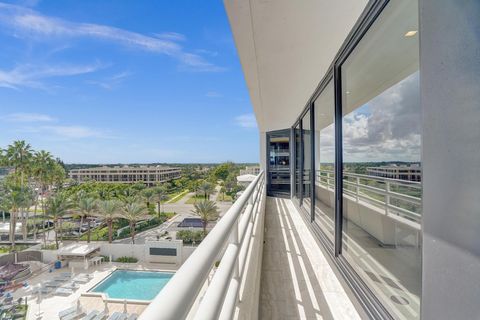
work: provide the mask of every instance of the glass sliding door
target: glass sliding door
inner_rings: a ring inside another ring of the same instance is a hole
[[[284,197],[290,197],[290,187],[291,183],[290,178],[290,136],[291,130],[280,130],[282,131],[267,132],[268,164],[267,171],[268,175],[267,184],[267,193],[269,196]]]
[[[293,136],[294,134],[295,152],[294,173],[295,177],[294,190],[294,199],[299,203],[301,200],[302,185],[301,184],[302,179],[301,178],[302,173],[301,168],[302,153],[301,144],[301,136],[300,123],[294,129]]]
[[[388,310],[395,319],[420,319],[421,279],[421,199],[422,195],[420,150],[421,144],[419,86],[418,6],[417,0],[390,1],[359,43],[341,66],[343,163],[343,221],[342,254]]]
[[[302,186],[303,184],[302,193],[302,206],[310,216],[311,204],[312,204],[311,197],[311,158],[311,146],[310,111],[307,112],[302,119]]]
[[[323,90],[314,102],[315,126],[315,130],[313,131],[315,144],[315,214],[315,222],[322,230],[332,242],[334,241],[335,189],[334,168],[335,154],[335,140],[334,111],[335,107],[334,100],[334,91],[333,82],[330,82]]]

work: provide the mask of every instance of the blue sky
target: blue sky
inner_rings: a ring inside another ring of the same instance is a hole
[[[230,160],[238,162],[258,162],[258,135],[247,90],[222,1],[156,1],[134,0],[112,1],[85,0],[43,1],[0,1],[0,132],[0,147],[5,147],[14,140],[23,139],[28,141],[34,149],[45,149],[69,163],[192,162],[217,162]]]

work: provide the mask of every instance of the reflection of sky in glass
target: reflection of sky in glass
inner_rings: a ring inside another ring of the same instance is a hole
[[[415,162],[420,161],[420,119],[419,82],[418,72],[417,71],[347,115],[343,119],[343,138],[344,162],[392,161],[410,161]],[[323,137],[324,141],[325,151],[324,159],[334,154],[328,149],[329,143],[333,142],[333,137],[327,130],[333,131],[333,126],[324,129],[321,133],[327,131],[320,140],[321,146]]]

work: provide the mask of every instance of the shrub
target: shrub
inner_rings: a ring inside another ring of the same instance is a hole
[[[56,244],[54,243],[51,244],[43,245],[41,249],[44,250],[56,250],[57,248],[56,249]]]
[[[184,243],[190,244],[194,242],[197,244],[201,242],[205,237],[205,234],[201,231],[183,230],[179,230],[181,231],[177,231],[176,236],[177,239],[183,240]]]
[[[130,257],[125,256],[121,257],[120,257],[115,260],[115,262],[128,263],[134,263],[138,262],[138,259],[134,257]]]

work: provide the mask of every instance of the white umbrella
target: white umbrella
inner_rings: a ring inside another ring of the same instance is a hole
[[[127,313],[127,301],[128,300],[124,299],[124,306],[123,313]]]
[[[37,318],[41,316],[43,313],[41,310],[42,295],[41,288],[42,290],[40,283],[37,287],[37,298],[38,310],[36,314],[35,315]]]

